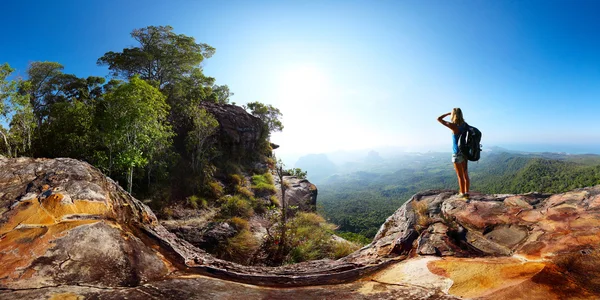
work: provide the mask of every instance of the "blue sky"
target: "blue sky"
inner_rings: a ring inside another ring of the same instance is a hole
[[[526,144],[555,145],[548,151],[560,151],[560,145],[599,145],[600,81],[600,1],[246,1],[110,1],[3,1],[3,16],[0,20],[3,33],[0,49],[0,63],[7,62],[23,74],[30,61],[56,61],[65,65],[65,72],[83,76],[108,74],[105,68],[96,66],[96,60],[107,51],[118,51],[135,44],[129,34],[133,29],[153,25],[172,25],[175,32],[190,35],[217,48],[216,54],[204,62],[205,73],[216,78],[218,84],[227,84],[236,95],[231,99],[238,104],[256,101],[272,104],[283,111],[284,132],[273,134],[273,141],[281,144],[280,155],[326,152],[343,149],[365,149],[386,146],[398,146],[410,150],[450,150],[450,131],[435,122],[437,116],[461,106],[467,121],[482,131],[484,145],[511,145]]]

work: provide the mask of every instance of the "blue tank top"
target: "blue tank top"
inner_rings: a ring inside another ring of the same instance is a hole
[[[459,133],[457,134],[452,134],[453,150],[453,154],[455,154],[459,153],[458,142],[461,132],[462,133],[467,129],[467,125],[468,124],[464,123],[459,126]]]

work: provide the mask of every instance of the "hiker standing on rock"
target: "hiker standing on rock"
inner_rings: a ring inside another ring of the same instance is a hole
[[[462,112],[460,108],[453,108],[452,112],[444,114],[436,119],[443,125],[449,128],[453,133],[452,137],[453,149],[452,161],[457,175],[460,189],[459,197],[460,196],[468,199],[468,195],[470,184],[470,180],[468,174],[467,158],[460,152],[458,145],[458,141],[461,134],[467,130],[467,125],[464,120]],[[446,121],[443,119],[451,114],[451,122]]]

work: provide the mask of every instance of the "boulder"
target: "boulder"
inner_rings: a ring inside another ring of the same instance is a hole
[[[289,206],[297,206],[299,211],[310,212],[315,212],[316,208],[318,191],[317,187],[306,179],[297,178],[296,176],[282,176],[287,185],[285,196],[286,201]],[[281,200],[281,185],[277,176],[273,176],[275,181],[275,185],[277,192],[277,197]]]
[[[213,115],[219,124],[219,129],[216,140],[220,143],[219,149],[226,149],[230,153],[224,153],[228,158],[238,160],[244,156],[258,152],[261,140],[265,138],[266,132],[263,122],[258,118],[248,113],[241,107],[235,105],[225,104],[219,104],[208,102],[201,102],[201,107],[205,109]]]

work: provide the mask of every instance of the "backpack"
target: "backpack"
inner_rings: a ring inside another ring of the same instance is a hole
[[[461,154],[467,159],[471,161],[478,161],[480,158],[481,147],[482,147],[480,143],[482,135],[480,131],[476,128],[465,123],[467,128],[460,134],[458,141],[458,147]]]

